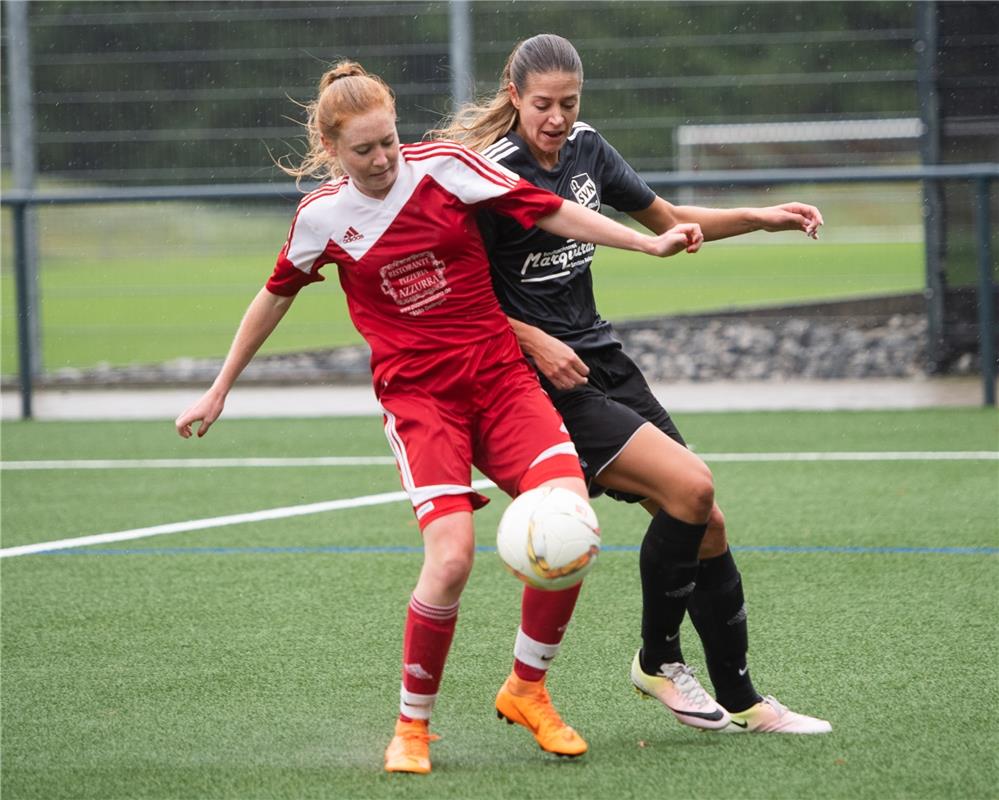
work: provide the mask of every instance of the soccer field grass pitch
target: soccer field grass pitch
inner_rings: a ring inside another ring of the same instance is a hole
[[[498,491],[476,518],[480,553],[459,611],[458,626],[434,718],[433,771],[429,776],[385,775],[381,763],[398,705],[402,623],[421,560],[419,534],[376,419],[220,420],[204,440],[181,441],[169,423],[4,423],[2,443],[2,629],[2,797],[6,798],[523,798],[928,798],[996,798],[999,682],[999,416],[993,409],[878,412],[676,414],[679,427],[713,472],[748,599],[751,673],[757,688],[799,711],[830,720],[834,732],[823,736],[715,735],[680,726],[656,701],[639,699],[629,684],[629,664],[639,643],[638,547],[648,518],[642,508],[597,499],[603,546],[548,682],[556,706],[591,745],[584,758],[566,762],[542,753],[526,730],[497,721],[492,699],[510,668],[521,584],[505,571],[492,545],[505,498]],[[710,688],[697,635],[685,621],[682,639],[687,660]],[[99,544],[73,547],[71,540],[98,534],[131,534]],[[13,556],[13,548],[64,540],[62,547]]]

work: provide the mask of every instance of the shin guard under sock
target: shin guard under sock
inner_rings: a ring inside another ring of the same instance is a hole
[[[458,603],[444,607],[424,603],[412,595],[406,619],[403,650],[403,668],[400,705],[400,718],[405,720],[428,719],[436,699],[446,660],[456,626]]]
[[[752,683],[747,664],[748,640],[747,616],[741,579],[731,552],[727,550],[723,555],[701,561],[696,587],[689,601],[690,617],[702,640],[709,674],[719,703],[731,712],[743,711],[761,700]]]
[[[643,601],[642,631],[643,647],[640,659],[642,669],[648,674],[656,674],[661,664],[683,661],[679,638],[680,626],[696,582],[698,570],[697,554],[706,529],[706,524],[692,524],[681,521],[660,510],[653,518],[643,540],[640,552],[640,565]]]
[[[527,586],[523,590],[520,628],[515,646],[514,672],[523,680],[536,681],[543,678],[559,648],[575,607],[582,584],[559,591],[546,591]]]

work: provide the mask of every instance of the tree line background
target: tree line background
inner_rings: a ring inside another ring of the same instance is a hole
[[[341,58],[354,58],[386,79],[397,92],[401,137],[415,141],[452,108],[448,4],[443,2],[32,2],[28,11],[39,175],[63,182],[124,184],[287,180],[270,159],[303,148],[301,103],[312,98],[320,73]],[[598,127],[639,170],[675,168],[674,134],[678,125],[742,122],[874,119],[918,116],[914,3],[899,2],[607,2],[470,2],[473,70],[477,97],[494,93],[505,58],[518,40],[540,32],[556,32],[572,40],[582,56],[586,74],[581,118]],[[897,150],[869,147],[756,148],[753,152],[716,150],[708,167],[891,163],[914,158],[915,143]]]

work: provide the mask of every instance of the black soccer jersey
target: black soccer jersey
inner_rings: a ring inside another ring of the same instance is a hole
[[[488,210],[477,216],[491,264],[492,282],[505,314],[537,327],[581,352],[617,343],[608,321],[601,319],[596,308],[590,269],[595,245],[559,237],[535,227],[525,231],[516,223]],[[560,152],[559,164],[551,172],[539,166],[525,141],[513,131],[484,151],[485,155],[536,185],[598,211],[603,203],[623,212],[647,209],[656,195],[608,142],[590,126],[577,121]]]

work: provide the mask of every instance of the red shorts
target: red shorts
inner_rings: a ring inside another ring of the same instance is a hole
[[[384,370],[390,376],[375,388],[384,413],[386,435],[396,458],[402,484],[411,499],[421,530],[433,519],[458,511],[473,511],[489,501],[471,487],[473,465],[512,497],[556,477],[583,477],[576,452],[562,421],[521,352],[512,330],[496,338],[408,359],[396,369]]]

